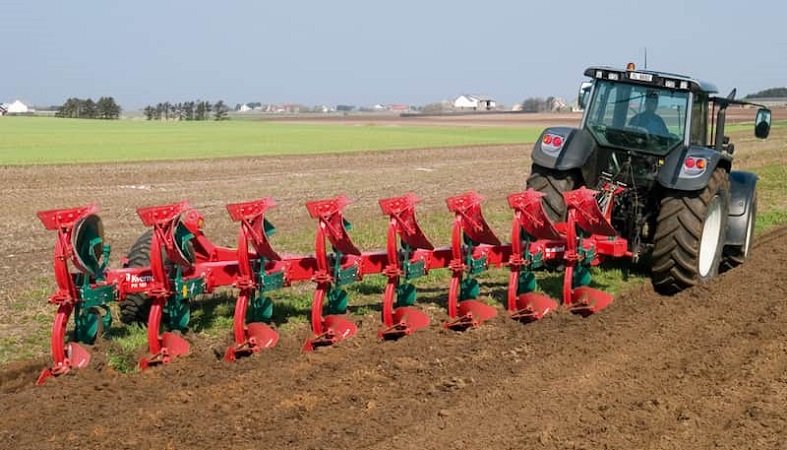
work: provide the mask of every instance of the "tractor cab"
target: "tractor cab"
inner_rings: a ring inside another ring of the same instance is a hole
[[[761,105],[735,99],[735,89],[726,97],[714,96],[719,90],[712,84],[681,75],[650,71],[636,70],[634,63],[629,63],[625,70],[609,67],[589,67],[584,73],[594,81],[581,83],[578,99],[579,105],[585,110],[580,127],[589,131],[600,145],[607,145],[654,154],[664,155],[680,144],[724,148],[724,120],[729,105],[747,105],[760,106],[755,121],[755,135],[759,138],[766,138],[769,133],[771,117],[770,110]]]
[[[689,91],[669,88],[641,83],[631,83],[605,79],[600,79],[594,84],[589,104],[582,121],[582,127],[590,133],[599,145],[657,155],[665,155],[685,141],[692,123],[687,123],[688,110],[692,100]]]
[[[595,179],[602,173],[628,172],[624,178],[646,185],[655,185],[660,170],[676,149],[715,149],[723,161],[730,162],[734,147],[724,133],[726,112],[729,105],[755,104],[734,99],[735,90],[726,97],[715,96],[717,88],[712,84],[682,75],[661,72],[637,70],[631,62],[625,69],[599,66],[586,69],[585,74],[593,80],[583,83],[579,92],[579,105],[584,108],[580,129],[591,136],[598,153],[594,163],[585,168],[586,179]],[[761,139],[768,136],[770,125],[770,110],[761,106],[756,119],[755,135]],[[631,162],[626,167],[622,167],[622,160]]]

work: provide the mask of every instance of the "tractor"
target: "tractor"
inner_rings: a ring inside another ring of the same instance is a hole
[[[726,97],[718,97],[715,85],[686,76],[648,70],[638,70],[633,63],[624,69],[604,66],[588,67],[583,74],[590,78],[579,89],[578,105],[584,110],[579,127],[551,127],[544,130],[532,150],[532,168],[526,186],[542,193],[545,212],[555,222],[565,221],[567,209],[563,194],[584,186],[596,191],[598,205],[620,236],[626,239],[633,261],[647,256],[653,286],[660,293],[670,295],[712,279],[719,273],[738,266],[750,256],[757,206],[756,186],[758,178],[754,173],[732,170],[734,145],[725,134],[725,119],[729,107],[758,107],[755,119],[755,137],[763,139],[769,135],[772,111],[762,105],[735,99],[735,89]]]

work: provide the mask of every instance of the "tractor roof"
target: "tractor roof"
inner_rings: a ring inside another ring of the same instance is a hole
[[[683,75],[647,70],[629,70],[622,68],[607,66],[591,66],[586,69],[584,73],[587,77],[603,79],[623,80],[629,82],[671,87],[710,94],[718,93],[718,89],[713,84]],[[671,81],[675,83],[671,86],[667,83]],[[611,79],[609,74],[613,74]],[[616,78],[614,74],[618,74]]]

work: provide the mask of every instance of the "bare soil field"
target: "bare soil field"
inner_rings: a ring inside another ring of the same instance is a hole
[[[376,342],[377,315],[357,316],[360,335],[337,346],[306,354],[299,353],[307,328],[283,334],[278,347],[230,365],[217,357],[231,340],[191,335],[192,353],[168,365],[134,375],[116,374],[101,360],[111,342],[101,341],[92,348],[95,365],[35,388],[32,381],[49,360],[44,356],[5,364],[0,373],[0,449],[44,449],[74,447],[85,449],[492,449],[782,449],[787,435],[787,280],[787,228],[777,228],[758,236],[751,261],[708,284],[668,298],[657,295],[649,284],[641,284],[618,296],[610,309],[586,319],[560,312],[526,327],[500,316],[478,329],[463,333],[447,332],[438,325],[396,342]],[[220,244],[233,247],[238,230],[224,209],[224,204],[272,195],[280,205],[268,216],[279,230],[272,241],[280,252],[309,252],[313,243],[299,238],[314,228],[303,202],[345,193],[355,202],[345,210],[360,236],[356,241],[363,250],[383,249],[386,220],[379,211],[377,199],[413,191],[422,199],[417,215],[443,218],[435,225],[449,230],[451,221],[443,199],[473,189],[485,196],[487,217],[506,216],[505,195],[525,189],[531,144],[516,145],[451,148],[320,156],[72,166],[0,167],[4,195],[0,199],[5,228],[0,237],[0,335],[6,343],[35,331],[17,326],[42,316],[44,333],[55,311],[44,299],[54,287],[51,264],[54,234],[45,230],[34,215],[39,210],[100,202],[108,241],[113,245],[112,267],[144,229],[134,209],[187,199],[206,216],[206,235]],[[779,127],[768,142],[757,142],[747,133],[735,138],[739,167],[753,170],[766,164],[787,164],[787,131]],[[761,199],[762,205],[787,206],[784,199]],[[506,222],[492,222],[500,237],[507,236]],[[506,286],[490,285],[491,296],[500,298]]]

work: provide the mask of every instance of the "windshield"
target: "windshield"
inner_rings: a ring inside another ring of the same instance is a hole
[[[686,112],[688,103],[688,92],[673,90],[646,85],[630,84],[604,80],[598,80],[585,119],[585,127],[595,138],[600,145],[609,146],[661,155],[665,155],[684,140]]]

